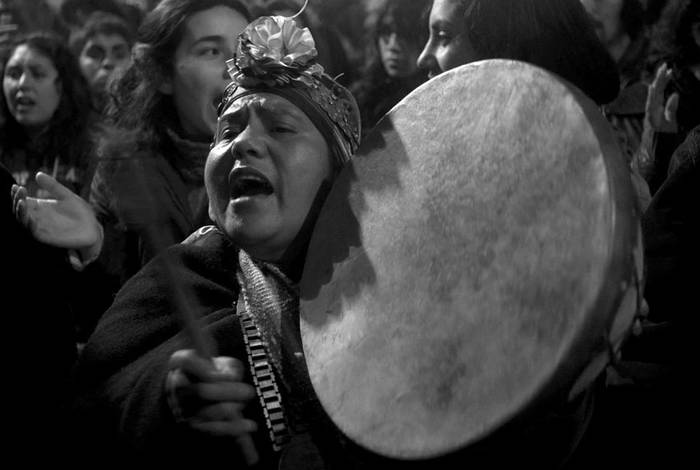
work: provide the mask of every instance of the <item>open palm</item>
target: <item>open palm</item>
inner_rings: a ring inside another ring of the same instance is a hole
[[[86,250],[102,242],[102,229],[91,206],[83,199],[61,184],[49,175],[39,172],[36,176],[36,181],[39,187],[49,194],[50,198],[40,198],[28,197],[26,188],[16,185],[12,186],[13,209],[16,217],[31,232],[35,239],[46,244],[57,247],[81,250]]]

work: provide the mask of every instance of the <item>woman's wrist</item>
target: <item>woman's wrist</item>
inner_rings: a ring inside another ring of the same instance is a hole
[[[101,224],[97,222],[96,230],[98,234],[97,240],[93,244],[86,247],[69,250],[69,260],[74,269],[81,271],[97,259],[101,253],[104,241],[104,230]]]

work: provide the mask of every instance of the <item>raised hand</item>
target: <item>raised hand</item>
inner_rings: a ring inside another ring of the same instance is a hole
[[[47,174],[40,172],[36,176],[36,181],[39,187],[49,194],[50,198],[40,198],[28,197],[26,188],[14,184],[11,190],[14,214],[21,223],[30,230],[35,239],[49,245],[57,247],[80,250],[84,252],[100,252],[103,235],[102,228],[96,217],[92,208],[87,202]]]
[[[646,122],[655,132],[674,133],[678,132],[678,124],[676,116],[679,102],[679,93],[673,93],[667,100],[665,97],[665,92],[672,76],[672,69],[671,71],[665,63],[658,68],[653,81],[649,87],[645,113]]]

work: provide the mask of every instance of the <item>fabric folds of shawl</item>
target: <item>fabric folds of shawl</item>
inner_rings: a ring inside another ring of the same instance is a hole
[[[280,469],[286,469],[324,469],[326,465],[320,451],[311,437],[311,422],[323,422],[323,413],[313,391],[308,375],[299,332],[298,319],[298,287],[277,266],[267,263],[255,261],[242,249],[239,253],[239,269],[237,276],[241,291],[241,299],[247,312],[253,319],[261,333],[266,344],[268,355],[273,365],[282,397],[282,406],[290,433],[290,440],[282,451],[280,457]]]
[[[239,250],[239,270],[237,277],[248,314],[252,317],[260,330],[267,346],[269,355],[276,370],[284,381],[284,373],[281,363],[281,324],[282,318],[294,315],[297,294],[296,289],[282,272],[273,265],[263,262],[259,268],[244,250]]]
[[[253,319],[260,330],[267,347],[269,356],[278,375],[278,383],[282,388],[284,396],[291,398],[294,406],[285,408],[293,431],[306,429],[306,419],[301,417],[306,414],[302,409],[316,399],[308,377],[299,330],[298,315],[298,287],[275,265],[254,260],[242,249],[239,253],[239,269],[237,276],[246,310]]]

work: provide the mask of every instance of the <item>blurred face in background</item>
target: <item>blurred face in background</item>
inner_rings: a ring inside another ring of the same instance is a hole
[[[10,113],[19,124],[29,130],[42,127],[48,124],[59,106],[61,95],[61,85],[57,70],[51,60],[39,52],[29,47],[25,44],[21,44],[16,48],[5,66],[3,78],[3,93]]]
[[[627,34],[624,30],[621,20],[621,13],[625,0],[581,0],[582,4],[593,20],[594,27],[598,36],[604,44],[611,44]]]
[[[420,51],[421,46],[398,30],[392,24],[392,17],[386,17],[379,29],[378,40],[378,47],[382,63],[386,73],[390,78],[403,78],[412,75],[418,70],[417,61]]]
[[[174,54],[172,76],[167,78],[160,88],[161,93],[172,95],[173,100],[181,126],[187,136],[209,139],[215,132],[217,120],[217,107],[224,90],[230,80],[225,62],[233,57],[237,43],[237,36],[249,23],[242,14],[226,6],[217,6],[194,14],[186,22],[184,34]]]
[[[430,78],[450,69],[478,60],[479,56],[474,49],[467,33],[464,17],[465,8],[462,0],[434,0],[432,6],[429,19],[429,39],[418,59],[418,66],[428,72]]]
[[[114,75],[128,67],[131,61],[130,48],[127,40],[122,36],[118,34],[97,34],[86,42],[79,56],[79,63],[82,73],[94,91],[103,91],[109,81]]]

